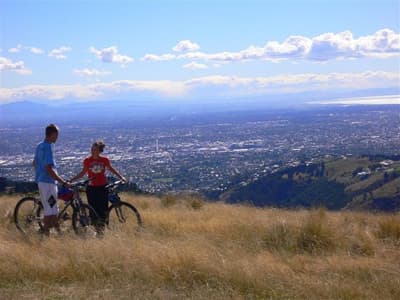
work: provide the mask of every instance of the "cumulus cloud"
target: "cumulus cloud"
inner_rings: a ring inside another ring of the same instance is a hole
[[[123,80],[83,85],[34,85],[12,88],[0,88],[0,102],[24,100],[28,98],[43,99],[67,99],[88,100],[105,99],[117,94],[131,96],[143,92],[150,93],[162,97],[182,98],[199,94],[203,96],[216,97],[220,96],[263,95],[293,92],[316,91],[335,91],[339,89],[346,90],[397,87],[400,79],[400,74],[396,72],[369,71],[360,73],[330,73],[322,74],[310,73],[290,75],[285,74],[266,77],[248,77],[216,75],[199,77],[183,81],[161,80],[146,81],[142,80]]]
[[[13,71],[19,74],[24,75],[28,75],[32,73],[32,71],[26,67],[23,61],[19,61],[13,62],[12,60],[5,57],[0,57],[0,72],[5,71]]]
[[[95,54],[98,59],[105,63],[120,63],[121,65],[125,65],[129,63],[133,62],[133,58],[130,57],[126,55],[123,55],[118,52],[118,48],[115,46],[109,46],[111,47],[101,49],[99,50],[94,47],[90,47],[89,50],[91,53]]]
[[[208,67],[207,65],[195,62],[191,62],[189,63],[182,66],[182,67],[186,69],[190,69],[194,70],[201,69],[207,69]]]
[[[399,55],[400,51],[400,34],[393,31],[389,29],[384,29],[377,31],[374,35],[368,36],[364,36],[357,39],[356,47],[356,51],[358,51],[362,54],[366,56],[379,56],[384,57],[394,55]]]
[[[173,51],[178,52],[195,51],[196,51],[201,48],[200,47],[198,44],[193,42],[189,40],[183,40],[179,42],[178,43],[178,44],[172,48]]]
[[[64,53],[71,51],[72,49],[71,47],[65,46],[61,46],[61,47],[53,49],[49,52],[48,56],[51,57],[52,57],[58,60],[63,60],[67,58],[66,54]]]
[[[274,41],[269,41],[263,46],[256,46],[252,45],[242,50],[236,52],[228,51],[209,53],[197,51],[199,48],[188,46],[192,43],[186,40],[179,43],[173,49],[174,51],[187,52],[174,56],[168,56],[168,54],[163,54],[164,60],[181,59],[211,61],[219,63],[228,62],[258,60],[265,60],[275,62],[286,60],[292,60],[325,61],[338,59],[370,57],[381,58],[400,56],[400,34],[390,29],[382,29],[372,34],[355,38],[350,31],[345,31],[337,33],[325,33],[311,38],[303,36],[297,35],[290,36],[282,42]],[[151,54],[151,60],[160,60],[156,54]]]
[[[83,77],[95,77],[104,76],[112,73],[108,71],[99,70],[95,69],[83,68],[85,69],[75,69],[73,72],[77,75]]]

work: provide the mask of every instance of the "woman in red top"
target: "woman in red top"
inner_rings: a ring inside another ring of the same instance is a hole
[[[91,156],[84,159],[82,171],[70,180],[71,181],[77,180],[87,174],[90,179],[87,189],[87,193],[88,203],[93,207],[97,214],[98,218],[93,221],[97,224],[98,232],[101,233],[103,232],[108,209],[108,195],[106,187],[107,181],[105,173],[107,169],[124,181],[127,181],[119,172],[112,167],[108,158],[100,155],[104,150],[105,145],[102,141],[98,141],[93,144],[91,150]]]

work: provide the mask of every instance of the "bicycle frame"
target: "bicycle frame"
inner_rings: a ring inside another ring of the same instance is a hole
[[[112,204],[118,204],[121,200],[118,194],[117,189],[120,186],[124,184],[124,182],[122,181],[116,181],[112,183],[107,185],[106,188],[108,192],[108,196],[109,200]]]
[[[121,222],[125,222],[126,221],[125,218],[122,213],[119,205],[118,205],[121,201],[121,200],[117,191],[117,189],[120,185],[125,184],[121,181],[117,181],[115,182],[110,184],[106,186],[107,189],[109,194],[108,195],[109,202],[111,202],[115,209],[117,217]]]
[[[67,201],[64,201],[64,206],[58,214],[58,218],[59,218],[64,215],[66,211],[70,206],[72,207],[74,211],[79,211],[80,207],[83,202],[81,197],[79,193],[79,189],[80,185],[77,185],[74,189],[74,195],[72,199]],[[39,198],[35,198],[33,210],[31,210],[35,213],[31,215],[36,216],[34,219],[36,220],[40,220],[42,218],[38,217],[36,212],[39,207],[41,202]]]
[[[74,191],[74,195],[72,199],[64,202],[65,203],[63,208],[58,214],[59,218],[60,217],[65,213],[69,206],[71,206],[75,212],[79,210],[81,205],[83,202],[79,192],[79,187],[80,189],[81,184],[77,184],[77,185],[73,187]]]
[[[84,181],[69,185],[72,193],[67,197],[62,197],[64,204],[58,213],[56,217],[61,221],[59,225],[65,228],[66,221],[71,219],[73,228],[76,234],[78,232],[78,228],[87,227],[92,225],[92,219],[96,217],[96,213],[91,206],[83,202],[80,193],[82,187],[86,186],[88,181]],[[44,210],[40,198],[30,196],[26,196],[19,200],[14,209],[14,221],[18,229],[24,232],[26,227],[33,223],[38,223],[40,230],[43,228]],[[72,206],[72,214],[68,209]],[[20,210],[25,208],[25,213]],[[69,217],[71,213],[72,218]],[[32,229],[36,229],[32,227]]]

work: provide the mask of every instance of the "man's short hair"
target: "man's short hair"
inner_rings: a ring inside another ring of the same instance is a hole
[[[58,129],[57,125],[53,124],[50,124],[46,127],[45,132],[46,137],[48,137],[54,133],[58,133],[59,131],[59,127]]]

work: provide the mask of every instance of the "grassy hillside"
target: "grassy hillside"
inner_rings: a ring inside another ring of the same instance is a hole
[[[229,205],[218,203],[204,203],[197,199],[179,199],[169,196],[161,199],[125,195],[125,199],[137,205],[142,213],[145,226],[144,230],[135,236],[131,231],[108,232],[103,239],[80,239],[68,234],[61,238],[52,237],[43,241],[33,237],[27,239],[20,236],[11,222],[11,214],[17,197],[0,197],[0,299],[188,299],[267,299],[400,299],[400,215],[373,215],[368,213],[311,211],[302,210],[292,211]]]

